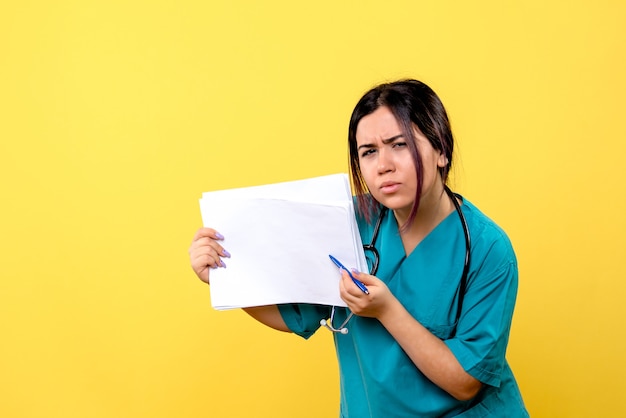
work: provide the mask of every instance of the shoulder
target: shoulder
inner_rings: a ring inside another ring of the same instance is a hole
[[[516,267],[517,263],[515,252],[512,244],[506,232],[495,222],[468,200],[464,199],[462,207],[463,212],[466,219],[471,239],[472,257],[472,262],[481,263],[488,262],[492,268],[503,268],[512,265]]]

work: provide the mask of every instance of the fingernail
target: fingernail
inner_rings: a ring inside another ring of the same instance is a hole
[[[360,274],[360,272],[356,269],[352,268],[354,269],[351,270],[353,274]]]
[[[230,258],[231,256],[231,255],[227,250],[223,249],[223,256],[228,257],[226,258]]]
[[[223,240],[224,238],[224,236],[218,232],[216,232],[215,235],[218,238],[216,239]]]
[[[220,263],[223,268],[226,268],[226,265],[223,260],[220,259]]]

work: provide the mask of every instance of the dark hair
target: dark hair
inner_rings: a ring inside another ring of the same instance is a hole
[[[418,128],[436,150],[442,152],[447,158],[447,166],[438,168],[442,178],[446,184],[451,165],[454,141],[447,113],[440,99],[430,87],[419,81],[411,79],[406,79],[378,85],[367,92],[359,101],[354,109],[350,120],[348,136],[352,185],[358,200],[358,209],[362,216],[369,222],[379,209],[379,203],[374,200],[369,193],[360,169],[356,138],[357,127],[361,119],[381,107],[388,107],[399,124],[415,164],[416,169],[417,187],[415,199],[411,212],[404,227],[409,226],[415,218],[419,206],[423,183],[423,168],[420,154],[415,142],[414,127]]]

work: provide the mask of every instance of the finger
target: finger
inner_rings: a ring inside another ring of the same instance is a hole
[[[372,276],[366,273],[355,271],[357,270],[352,270],[352,275],[357,279],[367,286],[368,285],[372,285],[376,283],[376,279],[375,276]]]
[[[189,251],[191,266],[196,275],[204,282],[209,283],[209,279],[210,269],[214,269],[220,267],[226,267],[226,265],[220,257],[220,254],[224,255],[225,254],[229,255],[221,246],[211,239],[207,238],[201,238],[193,243]]]
[[[213,239],[208,237],[202,237],[192,242],[189,251],[190,255],[196,252],[210,252],[211,250],[221,257],[230,258],[230,254],[223,246]]]
[[[220,241],[224,239],[224,236],[214,229],[212,228],[205,227],[198,229],[198,230],[194,236],[193,241],[195,241],[198,239],[206,237],[211,238],[215,240],[220,240]]]
[[[197,270],[205,266],[212,268],[223,267],[227,267],[221,258],[224,253],[229,254],[219,246],[215,249],[215,245],[206,244],[201,246],[195,247],[190,250],[190,257],[192,264],[195,268]]]
[[[352,280],[352,279],[348,273],[342,270],[342,274],[340,282],[340,292],[348,297],[352,300],[358,299],[362,292]]]
[[[191,254],[190,258],[193,269],[197,271],[205,267],[215,268],[223,266],[222,265],[220,257],[213,251],[198,251]]]
[[[193,270],[200,279],[202,281],[208,284],[210,283],[210,271],[219,267],[226,267],[222,260],[214,254],[204,253],[197,253],[191,256],[191,266]]]

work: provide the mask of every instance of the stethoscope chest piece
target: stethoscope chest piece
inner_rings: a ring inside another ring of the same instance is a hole
[[[332,326],[332,318],[329,322],[325,319],[321,319],[320,321],[320,325],[336,333],[347,334],[349,332],[347,327],[345,326],[353,314],[351,312],[347,319],[341,325],[338,329]],[[334,312],[334,306],[333,309],[333,314],[330,315],[333,316]]]

